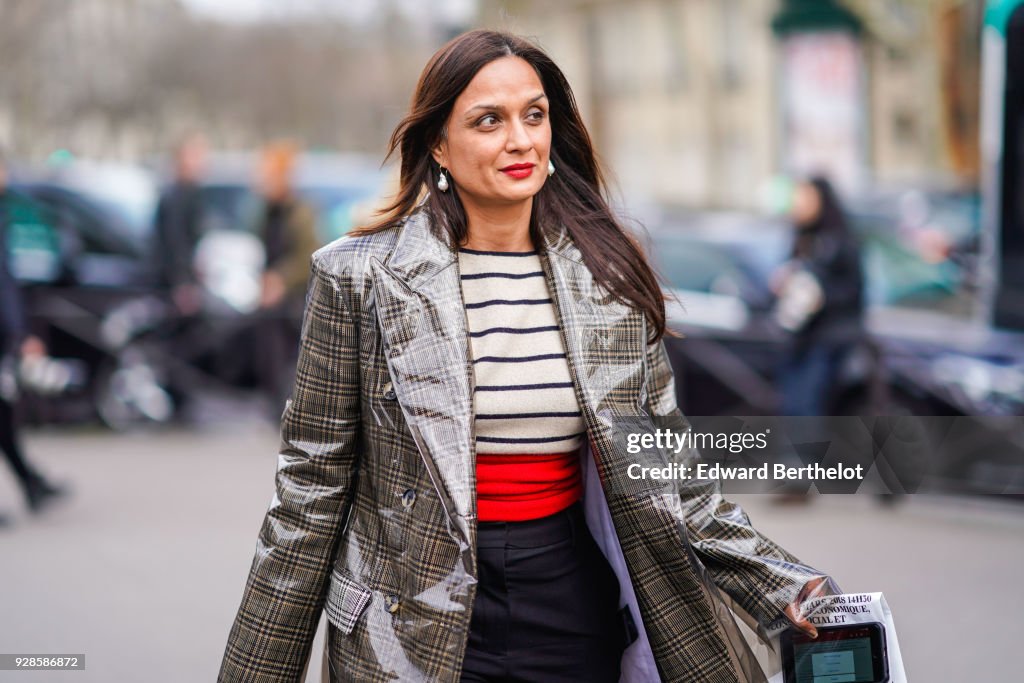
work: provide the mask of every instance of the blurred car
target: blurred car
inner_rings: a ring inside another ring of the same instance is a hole
[[[736,213],[691,213],[672,216],[649,232],[647,247],[655,269],[668,286],[667,316],[670,328],[685,335],[681,338],[666,338],[666,346],[677,377],[677,389],[680,408],[693,415],[760,415],[777,413],[779,403],[774,379],[784,356],[786,337],[770,318],[774,300],[769,283],[773,271],[788,258],[790,229],[784,222]],[[867,377],[858,377],[837,390],[829,403],[835,406],[867,385]]]
[[[946,491],[988,493],[1024,487],[1024,435],[1019,418],[1024,415],[1024,332],[991,328],[970,304],[972,273],[968,272],[973,255],[967,250],[955,275],[920,264],[912,251],[889,235],[874,235],[860,226],[865,266],[869,302],[865,320],[869,338],[846,357],[828,399],[831,415],[894,415],[931,416],[918,421],[928,442],[929,485]],[[786,337],[773,322],[770,274],[788,257],[790,229],[785,222],[740,214],[692,214],[655,228],[648,235],[648,253],[677,301],[667,301],[668,326],[686,336],[665,340],[676,377],[677,398],[683,411],[694,416],[775,414],[780,403],[775,378],[786,351]],[[888,274],[881,284],[871,278]],[[953,287],[962,282],[966,293]]]
[[[357,154],[344,155],[340,154],[308,153],[300,157],[295,178],[297,190],[316,210],[318,217],[318,231],[321,243],[325,244],[342,236],[354,227],[368,220],[386,193],[390,176],[386,169],[382,169],[376,159]]]
[[[116,430],[171,419],[185,398],[198,392],[234,392],[253,387],[253,374],[238,349],[250,346],[239,341],[251,338],[264,258],[262,243],[257,234],[263,204],[254,191],[256,156],[249,154],[214,155],[202,195],[207,208],[195,257],[203,289],[202,315],[185,322],[169,307],[156,275],[153,221],[159,190],[152,173],[134,165],[75,159],[64,153],[42,170],[20,169],[12,189],[19,210],[10,230],[13,271],[24,287],[31,328],[47,341],[52,356],[80,361],[86,376],[81,389],[48,396],[32,395],[26,401],[29,420],[42,423],[98,419]],[[387,179],[377,165],[358,155],[306,154],[300,156],[294,175],[298,191],[316,210],[320,244],[337,238],[368,216]]]
[[[976,190],[951,187],[928,188],[894,188],[870,190],[848,200],[844,205],[851,228],[860,236],[865,246],[865,271],[868,287],[868,299],[871,304],[907,306],[932,309],[955,314],[969,314],[976,298],[981,218],[981,196]]]
[[[881,401],[878,382],[883,382],[889,410],[900,402],[904,411],[920,414],[1024,414],[1024,388],[1002,387],[999,397],[984,398],[982,388],[954,391],[958,373],[948,372],[950,357],[990,368],[963,375],[970,377],[1002,376],[993,367],[1005,367],[1013,378],[1024,365],[1024,335],[992,330],[978,323],[970,303],[973,264],[968,252],[955,262],[951,257],[957,244],[972,244],[974,207],[960,204],[960,224],[949,223],[949,249],[942,259],[928,260],[906,243],[885,203],[861,204],[874,210],[860,210],[855,203],[850,213],[851,224],[862,240],[867,302],[866,325],[873,341],[849,356],[829,402],[835,415],[865,410],[868,401]],[[776,372],[782,361],[786,338],[770,318],[774,300],[769,284],[772,273],[788,258],[792,230],[785,220],[738,213],[693,213],[670,215],[652,228],[646,239],[653,262],[675,299],[667,304],[670,325],[687,336],[668,340],[669,352],[680,376],[678,389],[684,409],[696,415],[770,413],[777,410]],[[943,372],[930,367],[933,358],[945,358]]]
[[[154,420],[168,418],[166,400],[152,366],[139,360],[129,347],[124,328],[126,312],[153,311],[159,304],[149,253],[150,220],[156,199],[156,189],[151,177],[139,168],[129,165],[75,161],[30,177],[22,177],[10,187],[17,206],[9,227],[12,270],[23,286],[30,328],[45,340],[51,357],[81,360],[86,372],[83,389],[51,397],[29,397],[29,419],[42,422],[77,421],[98,416],[110,425],[118,424],[125,410],[148,412]],[[125,385],[124,365],[133,355],[134,380]]]

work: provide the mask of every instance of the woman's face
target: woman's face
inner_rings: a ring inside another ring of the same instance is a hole
[[[435,161],[447,169],[450,181],[456,185],[463,203],[483,208],[529,201],[542,187],[546,179],[551,140],[548,104],[541,82],[533,68],[524,59],[509,56],[498,59],[483,67],[456,100],[446,126],[447,136],[432,153]]]
[[[812,183],[802,182],[797,185],[794,192],[791,216],[795,224],[799,227],[810,227],[820,215],[822,208],[822,200],[816,187]]]

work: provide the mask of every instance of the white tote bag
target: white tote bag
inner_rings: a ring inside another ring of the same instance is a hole
[[[908,683],[892,614],[883,593],[870,593],[846,594],[828,596],[812,600],[807,603],[809,620],[818,627],[837,625],[850,625],[866,623],[880,623],[884,626],[888,661],[889,683]],[[788,621],[779,620],[768,633],[770,640],[767,644],[761,641],[754,649],[770,683],[785,683],[781,667],[781,654],[778,635],[787,627]]]

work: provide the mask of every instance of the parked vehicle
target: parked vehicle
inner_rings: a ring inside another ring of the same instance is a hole
[[[159,305],[148,249],[149,224],[157,193],[151,178],[138,168],[123,165],[74,162],[40,177],[24,180],[11,187],[25,206],[10,227],[12,270],[24,287],[30,328],[45,339],[52,357],[78,360],[85,369],[85,381],[81,390],[48,397],[28,397],[29,419],[42,422],[76,421],[98,417],[114,427],[121,423],[127,406],[158,421],[169,418],[169,405],[153,367],[132,350],[125,328],[126,312],[156,309]],[[126,381],[126,366],[131,366],[131,381]]]
[[[906,244],[894,225],[883,223],[884,211],[852,213],[851,221],[862,238],[868,297],[867,327],[874,342],[850,356],[830,403],[837,415],[863,409],[869,396],[879,400],[876,383],[884,380],[890,398],[917,414],[1024,414],[1024,391],[1002,391],[997,399],[978,400],[982,389],[953,390],[960,382],[948,371],[950,358],[969,358],[990,368],[989,373],[973,372],[967,377],[996,376],[990,364],[1008,368],[1024,367],[1024,334],[993,330],[978,322],[968,301],[974,276],[970,250],[974,234],[962,225],[949,232],[947,256],[930,263]],[[654,227],[647,237],[655,265],[679,301],[668,303],[670,325],[687,336],[666,342],[680,376],[680,402],[691,414],[767,414],[776,410],[775,374],[783,354],[786,337],[771,320],[773,297],[769,284],[772,272],[787,259],[791,228],[781,220],[734,213],[696,214],[672,216]],[[941,357],[944,371],[920,368]]]
[[[50,396],[32,396],[27,402],[29,420],[38,422],[100,420],[115,430],[172,419],[180,400],[190,393],[210,391],[243,392],[254,384],[241,353],[224,353],[246,338],[257,305],[263,248],[256,234],[262,204],[253,191],[254,155],[216,155],[202,191],[207,204],[203,234],[196,255],[204,286],[202,315],[182,326],[159,289],[155,270],[152,221],[159,189],[151,174],[137,166],[69,159],[34,175],[23,173],[13,189],[29,209],[11,229],[14,272],[24,286],[31,327],[45,339],[53,356],[80,361],[86,378],[81,389]],[[302,154],[296,169],[296,187],[317,211],[319,240],[323,244],[340,236],[370,213],[385,184],[385,173],[363,157],[331,154]]]
[[[1024,332],[992,328],[965,303],[955,281],[969,288],[975,274],[966,271],[975,257],[966,249],[956,271],[913,267],[914,254],[904,247],[894,251],[891,235],[880,248],[870,233],[863,231],[865,261],[900,271],[880,284],[870,279],[880,271],[866,268],[872,300],[865,321],[871,340],[849,355],[829,399],[829,414],[938,416],[923,420],[932,467],[930,485],[961,492],[992,492],[1015,486],[1018,491],[1024,481],[1024,438],[1018,417],[1024,416]],[[785,352],[786,338],[773,322],[769,276],[788,257],[789,227],[780,222],[736,214],[690,215],[684,225],[656,227],[649,235],[649,253],[678,300],[667,305],[670,327],[686,336],[665,341],[676,374],[679,405],[690,415],[768,415],[777,413],[779,402],[775,378]],[[968,420],[967,439],[952,437],[964,422]],[[889,250],[881,257],[875,249]]]
[[[770,316],[775,301],[769,284],[772,273],[788,256],[790,228],[782,222],[734,213],[706,214],[682,215],[651,231],[649,249],[656,269],[669,286],[670,300],[666,306],[670,327],[686,336],[667,340],[666,345],[677,376],[678,399],[684,411],[695,415],[744,414],[774,414],[779,411],[775,377],[785,352],[786,337]],[[852,361],[829,400],[833,410],[852,410],[854,401],[860,401],[870,385],[872,369],[865,361]]]

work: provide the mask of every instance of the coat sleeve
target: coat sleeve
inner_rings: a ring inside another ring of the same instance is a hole
[[[360,431],[358,334],[338,278],[323,269],[315,255],[307,296],[294,393],[283,414],[275,494],[263,522],[241,604],[229,636],[218,680],[263,683],[301,680],[328,589],[331,564],[352,479]]]
[[[679,488],[681,503],[685,513],[688,539],[698,558],[707,570],[716,585],[727,593],[762,625],[766,626],[783,615],[782,611],[794,598],[807,581],[825,574],[807,566],[756,530],[743,509],[722,497],[718,482],[701,482],[680,481]],[[662,341],[648,347],[648,360],[652,379],[649,389],[649,400],[653,415],[683,417],[676,403],[674,376]],[[695,451],[691,456],[700,458]]]
[[[817,278],[823,290],[824,298],[824,306],[846,308],[859,305],[862,296],[863,278],[861,271],[861,259],[859,246],[852,236],[843,239],[829,240],[821,245],[814,257],[805,263],[805,267]]]

